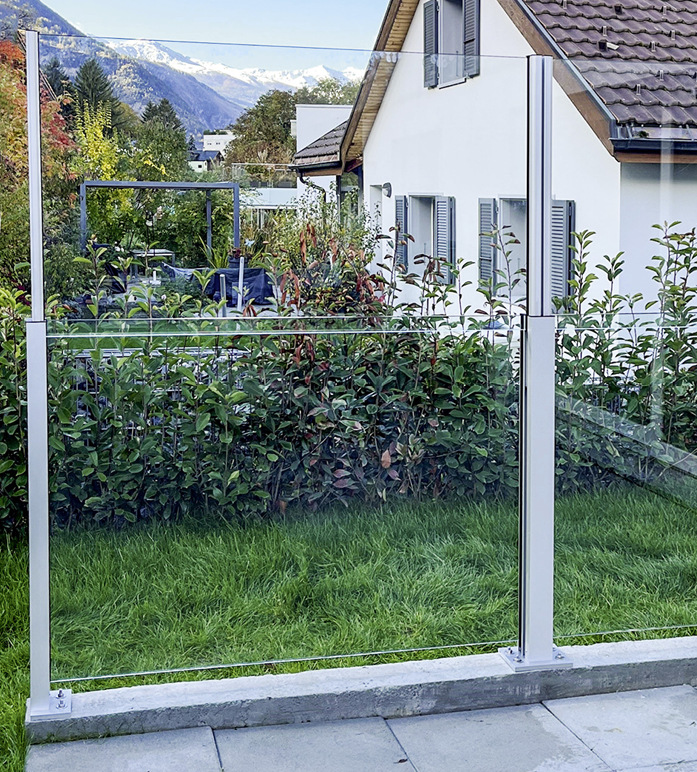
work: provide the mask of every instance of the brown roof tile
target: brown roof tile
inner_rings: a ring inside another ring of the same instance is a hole
[[[565,55],[569,57],[619,123],[653,126],[697,126],[697,0],[564,0],[521,0],[533,14]]]
[[[313,166],[319,164],[339,163],[341,144],[345,134],[348,123],[348,119],[296,153],[294,161],[294,165],[299,168],[306,166]]]

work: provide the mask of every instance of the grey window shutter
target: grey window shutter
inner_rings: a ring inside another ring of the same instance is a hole
[[[570,293],[569,282],[572,272],[572,262],[574,253],[572,249],[572,234],[575,230],[575,202],[570,200],[556,200],[552,202],[551,223],[551,285],[553,298],[566,298]]]
[[[492,234],[497,226],[497,204],[496,199],[479,199],[479,278],[480,282],[491,285],[496,267],[495,252],[495,238]]]
[[[424,33],[424,86],[430,88],[437,86],[438,82],[438,8],[436,0],[426,0],[423,11]]]
[[[408,234],[408,201],[406,196],[395,196],[395,216],[396,220],[395,225],[396,229],[395,236],[397,240],[395,246],[395,257],[398,265],[400,265],[406,270],[408,266],[408,242],[404,234]]]
[[[480,74],[480,0],[463,0],[464,4],[464,68],[466,77],[472,77]]]
[[[448,283],[453,282],[453,275],[452,270],[455,266],[455,198],[439,196],[435,200],[435,256],[440,264],[440,270],[443,275],[441,280]]]

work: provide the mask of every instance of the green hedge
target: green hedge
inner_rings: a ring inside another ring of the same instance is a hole
[[[189,339],[186,344],[162,338],[115,354],[96,349],[89,356],[56,347],[50,361],[51,396],[52,502],[55,522],[63,525],[86,519],[128,521],[149,517],[170,518],[184,512],[215,512],[227,518],[282,511],[291,503],[313,508],[355,497],[375,503],[393,496],[433,498],[448,495],[512,494],[517,483],[517,387],[508,347],[475,330],[463,335],[418,332],[386,333],[367,330],[360,334],[298,334]]]

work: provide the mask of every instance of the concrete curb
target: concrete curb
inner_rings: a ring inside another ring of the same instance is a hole
[[[29,720],[28,713],[25,725],[30,743],[80,739],[207,726],[216,729],[261,726],[372,717],[392,718],[525,704],[570,697],[688,684],[697,685],[697,636],[670,639],[575,646],[563,649],[573,661],[573,668],[521,673],[513,673],[498,654],[475,655],[416,662],[309,671],[298,673],[132,687],[74,694],[71,715]]]

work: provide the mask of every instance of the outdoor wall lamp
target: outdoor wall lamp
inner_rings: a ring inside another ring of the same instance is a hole
[[[392,187],[391,183],[387,182],[382,185],[382,190],[384,195],[389,198],[392,196]]]

